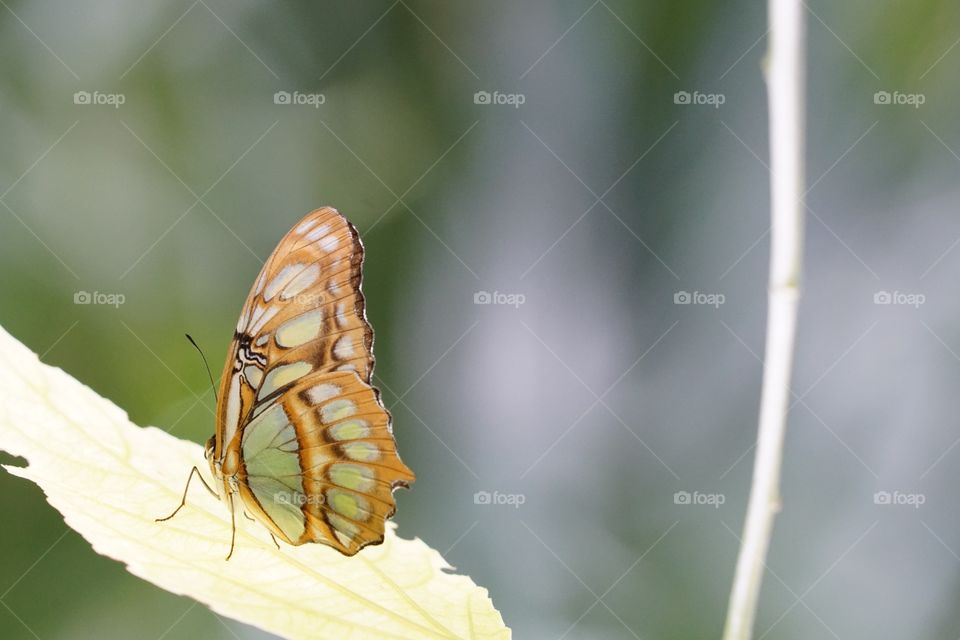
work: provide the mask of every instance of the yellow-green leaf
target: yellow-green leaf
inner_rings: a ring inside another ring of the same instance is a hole
[[[140,428],[129,421],[125,412],[60,370],[40,363],[37,356],[0,328],[0,449],[27,459],[28,467],[6,467],[9,472],[37,483],[68,524],[88,540],[97,552],[123,562],[132,573],[171,592],[186,595],[210,606],[212,610],[287,638],[446,638],[510,638],[510,633],[487,593],[468,577],[444,572],[451,567],[423,541],[398,538],[391,524],[383,545],[367,548],[351,559],[323,545],[283,546],[278,552],[261,524],[237,522],[237,547],[230,562],[224,560],[232,531],[227,509],[198,485],[191,488],[187,506],[172,521],[157,523],[155,517],[168,514],[177,503],[189,468],[204,462],[200,445],[178,439],[154,427]]]

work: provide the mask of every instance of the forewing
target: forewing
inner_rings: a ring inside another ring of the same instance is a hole
[[[366,319],[361,284],[363,249],[356,228],[333,208],[325,207],[308,214],[282,239],[263,267],[243,307],[234,338],[229,349],[220,388],[217,420],[216,457],[223,461],[228,446],[251,415],[254,405],[277,397],[294,381],[308,374],[339,371],[355,371],[361,381],[370,385],[374,362],[372,353],[373,333]]]

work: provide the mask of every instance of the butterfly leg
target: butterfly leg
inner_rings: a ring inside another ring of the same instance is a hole
[[[231,516],[231,526],[232,530],[231,537],[231,544],[229,552],[226,557],[226,560],[229,561],[234,551],[235,547],[236,524],[235,521],[235,510],[233,504],[233,495],[231,492],[229,500]]]
[[[270,536],[278,550],[281,548],[274,534],[270,531]],[[244,509],[243,514],[246,518],[252,522],[257,522],[254,518],[250,516],[246,510]]]
[[[168,520],[174,517],[185,504],[187,495],[192,479],[195,473],[209,493],[218,499],[219,497],[215,491],[206,483],[198,468],[194,466],[189,475],[183,493],[181,501],[177,508],[169,515],[165,517],[155,519],[156,522],[160,522]]]

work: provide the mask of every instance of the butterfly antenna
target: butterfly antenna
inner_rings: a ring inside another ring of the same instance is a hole
[[[218,400],[216,388],[208,362],[202,350],[193,338],[189,334],[185,334],[185,336],[188,340],[200,354],[206,369],[211,386],[212,391],[214,396],[215,402]]]

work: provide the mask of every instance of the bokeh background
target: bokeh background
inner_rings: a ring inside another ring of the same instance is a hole
[[[413,490],[399,494],[399,533],[422,538],[487,589],[518,638],[707,638],[722,628],[752,467],[763,345],[769,192],[763,60],[766,30],[764,2],[583,0],[452,2],[420,0],[349,2],[2,0],[0,9],[0,324],[38,353],[125,408],[134,420],[201,443],[213,430],[206,374],[182,333],[193,334],[218,372],[243,299],[264,258],[298,217],[323,204],[335,205],[358,225],[367,248],[365,288],[377,337],[377,371],[404,458],[419,476]],[[808,5],[809,87],[807,263],[783,483],[784,506],[772,545],[757,626],[762,638],[957,638],[960,634],[959,396],[960,376],[960,199],[960,5],[945,0],[814,2]],[[7,638],[263,638],[268,636],[146,584],[88,548],[29,483],[0,472],[0,636]],[[74,304],[83,291],[94,304]]]

